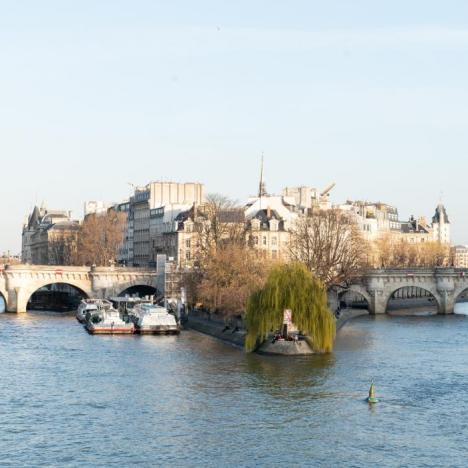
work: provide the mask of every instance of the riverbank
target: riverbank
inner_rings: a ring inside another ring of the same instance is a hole
[[[340,316],[337,320],[336,324],[336,328],[337,334],[346,323],[354,318],[361,316],[368,315],[369,315],[369,311],[366,309],[342,309],[340,315]]]
[[[190,313],[184,327],[216,338],[226,343],[237,347],[243,349],[245,341],[246,331],[241,328],[237,330],[235,326],[227,328],[223,319],[215,315],[208,316],[207,314],[195,313]],[[337,320],[336,327],[337,333],[348,322],[354,318],[368,314],[367,309],[343,309],[341,315]],[[303,350],[300,352],[297,351],[293,353],[283,353],[286,354],[311,354]]]
[[[217,316],[211,316],[211,318],[201,316],[201,315],[190,313],[187,320],[184,324],[185,328],[194,330],[201,333],[211,336],[232,345],[243,349],[245,340],[246,332],[245,330],[236,330],[236,328],[227,328],[225,322]]]

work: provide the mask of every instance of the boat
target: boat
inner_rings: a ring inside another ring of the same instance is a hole
[[[153,299],[150,297],[143,297],[145,298],[126,296],[120,296],[116,297],[109,297],[108,299],[112,304],[113,307],[117,310],[123,315],[128,315],[135,306],[141,304],[153,304]]]
[[[166,308],[157,305],[142,303],[135,306],[129,313],[131,319],[135,325],[137,333],[144,334],[176,334],[180,333],[180,328],[176,320],[175,316],[169,313]]]
[[[81,323],[86,323],[86,316],[88,312],[93,313],[98,311],[102,309],[108,309],[112,307],[112,302],[102,299],[83,299],[80,303],[76,312],[76,319]]]
[[[129,320],[124,320],[121,316],[118,310],[111,307],[105,309],[103,308],[94,312],[88,311],[86,315],[86,323],[85,327],[90,334],[135,334],[135,326],[133,322]]]

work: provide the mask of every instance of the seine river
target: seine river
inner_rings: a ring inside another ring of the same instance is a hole
[[[335,353],[311,358],[285,359],[249,355],[196,332],[184,332],[178,337],[98,337],[88,335],[73,317],[50,314],[29,313],[21,315],[0,314],[0,422],[0,466],[259,466],[301,465],[333,467],[338,466],[466,466],[468,456],[468,317],[461,315],[449,317],[363,317],[352,320],[339,333]],[[373,379],[382,402],[371,408],[364,400]]]

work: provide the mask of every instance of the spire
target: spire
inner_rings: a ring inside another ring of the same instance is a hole
[[[258,194],[259,198],[263,198],[262,197],[267,195],[265,182],[264,182],[263,178],[264,166],[264,155],[262,151],[261,164],[260,180],[259,187],[259,192]]]

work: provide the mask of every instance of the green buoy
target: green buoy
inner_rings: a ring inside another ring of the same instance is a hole
[[[379,402],[379,401],[375,396],[375,387],[373,381],[372,383],[369,390],[368,404],[374,404]]]

